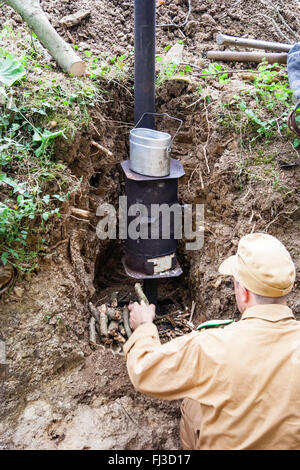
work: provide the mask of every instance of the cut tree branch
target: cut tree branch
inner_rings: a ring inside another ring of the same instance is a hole
[[[62,69],[74,76],[81,76],[85,73],[86,65],[82,60],[75,52],[70,44],[66,43],[55,30],[48,20],[44,12],[40,6],[39,0],[5,0],[5,3],[14,9],[32,29],[41,43],[48,51]]]
[[[226,45],[231,44],[241,47],[249,47],[253,48],[270,50],[278,52],[288,52],[293,46],[293,44],[286,44],[282,43],[259,40],[247,38],[243,38],[231,36],[220,33],[216,36],[216,41],[219,45],[226,44]]]
[[[207,58],[210,59],[222,61],[227,61],[250,62],[261,62],[265,60],[269,63],[275,63],[286,64],[287,60],[287,53],[275,53],[253,52],[247,52],[225,51],[207,51]]]

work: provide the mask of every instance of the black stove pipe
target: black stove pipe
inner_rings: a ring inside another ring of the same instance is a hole
[[[134,107],[135,123],[136,125],[144,113],[148,112],[152,113],[155,112],[155,39],[156,17],[156,0],[135,0],[134,7],[134,21],[135,41],[134,45],[135,55],[135,72],[134,95]],[[155,128],[154,116],[145,116],[141,123],[137,127]]]
[[[154,116],[146,115],[139,124],[139,121],[145,112],[155,113],[155,52],[156,20],[156,0],[134,0],[134,33],[135,41],[134,45],[135,55],[135,69],[134,92],[134,116],[136,127],[143,127],[155,129],[155,121]],[[157,305],[157,280],[147,279],[144,282],[144,292],[150,303]]]

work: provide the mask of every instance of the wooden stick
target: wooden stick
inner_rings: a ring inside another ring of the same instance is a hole
[[[94,346],[94,345],[98,344],[96,342],[96,321],[94,317],[92,316],[91,315],[89,322],[89,340],[90,344]]]
[[[113,292],[110,297],[110,303],[111,307],[116,308],[118,305],[118,292]]]
[[[143,291],[141,284],[137,283],[135,285],[135,289],[138,299],[141,304],[143,303],[147,305],[149,305],[149,302]]]
[[[108,318],[106,314],[106,305],[104,304],[98,308],[99,310],[99,324],[100,332],[102,336],[107,337],[108,335],[108,327],[107,329],[108,322]]]
[[[108,327],[108,331],[109,335],[113,330],[118,330],[118,322],[114,320],[113,320],[109,323]]]
[[[265,60],[269,63],[274,63],[287,64],[287,53],[275,53],[253,52],[246,52],[224,51],[207,51],[207,58],[220,61],[227,61],[250,62],[257,62],[259,63]]]
[[[98,148],[98,150],[102,151],[104,153],[109,157],[113,157],[113,153],[109,150],[101,145],[99,143],[92,140],[91,143],[94,147]]]
[[[114,320],[119,321],[121,320],[121,313],[120,309],[112,308],[108,308],[107,311],[107,316],[110,320]]]
[[[189,318],[189,322],[191,322],[193,317],[194,312],[196,305],[196,304],[193,300],[192,302],[191,313]]]
[[[270,50],[278,52],[288,52],[294,45],[289,44],[265,41],[247,38],[243,38],[232,36],[226,35],[221,33],[216,36],[216,42],[220,45],[224,44],[227,45],[231,44],[236,45],[240,47],[247,47],[259,49],[263,49]]]
[[[129,311],[127,307],[125,306],[123,309],[123,322],[125,331],[128,338],[132,335],[132,331],[130,327],[129,318]]]
[[[99,322],[99,313],[95,306],[90,302],[89,301],[88,307],[90,312],[97,322]]]
[[[73,207],[71,207],[71,213],[80,217],[86,218],[87,219],[92,215],[90,211],[85,210]]]

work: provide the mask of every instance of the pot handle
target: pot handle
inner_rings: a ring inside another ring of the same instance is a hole
[[[136,124],[134,128],[136,128],[140,122],[141,122],[145,115],[146,115],[165,116],[173,120],[179,121],[180,122],[179,126],[172,139],[169,147],[168,150],[170,152],[173,142],[180,130],[182,126],[183,122],[181,119],[170,116],[168,113],[155,113],[147,112],[145,113],[144,113]]]

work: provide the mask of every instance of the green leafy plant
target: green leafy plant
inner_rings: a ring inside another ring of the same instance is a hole
[[[64,135],[62,130],[55,132],[51,132],[46,129],[42,130],[44,131],[40,131],[36,128],[33,137],[33,143],[38,143],[39,147],[35,150],[35,155],[38,157],[44,155],[47,149],[51,144],[54,139],[62,135]]]
[[[233,96],[229,102],[222,106],[223,110],[222,116],[219,121],[222,126],[234,129],[241,137],[241,145],[248,145],[253,146],[257,142],[263,140],[268,144],[273,137],[279,134],[281,138],[287,133],[287,118],[292,102],[291,97],[292,93],[289,89],[288,78],[284,67],[274,64],[269,64],[264,62],[259,65],[257,70],[250,73],[251,79],[250,86],[244,88],[237,94]]]
[[[207,69],[202,70],[201,75],[201,77],[206,78],[211,76],[213,77],[215,76],[218,80],[220,84],[225,84],[230,82],[230,80],[228,77],[228,72],[226,72],[221,64],[219,64],[211,63]]]
[[[78,187],[82,183],[69,173],[64,164],[52,160],[54,141],[58,138],[70,136],[71,130],[75,136],[76,127],[89,121],[88,107],[93,106],[98,95],[90,80],[70,78],[66,81],[61,80],[58,73],[50,73],[42,62],[37,62],[41,58],[37,52],[32,51],[31,38],[28,39],[28,48],[24,40],[15,41],[14,33],[5,27],[0,32],[1,45],[0,52],[1,63],[0,72],[0,139],[0,259],[2,263],[10,263],[20,271],[30,271],[36,267],[39,255],[45,253],[49,231],[55,219],[60,217],[62,205]],[[18,60],[12,60],[6,49],[12,45],[17,48],[13,52],[18,54]],[[23,79],[30,75],[30,80]],[[22,78],[22,89],[19,85]]]
[[[11,57],[1,58],[0,56],[0,82],[5,85],[10,87],[17,81],[23,78],[26,74],[25,68],[18,60]]]
[[[164,56],[158,55],[156,57],[156,61],[159,65],[160,70],[157,76],[156,85],[159,86],[163,84],[167,80],[181,76],[185,76],[192,72],[193,72],[193,67],[189,64],[180,64],[180,58],[182,46],[179,51],[179,54],[169,61],[168,55]],[[168,44],[164,49],[167,54],[172,46]],[[182,45],[183,43],[182,41],[178,41],[174,44],[175,49],[178,44]]]

